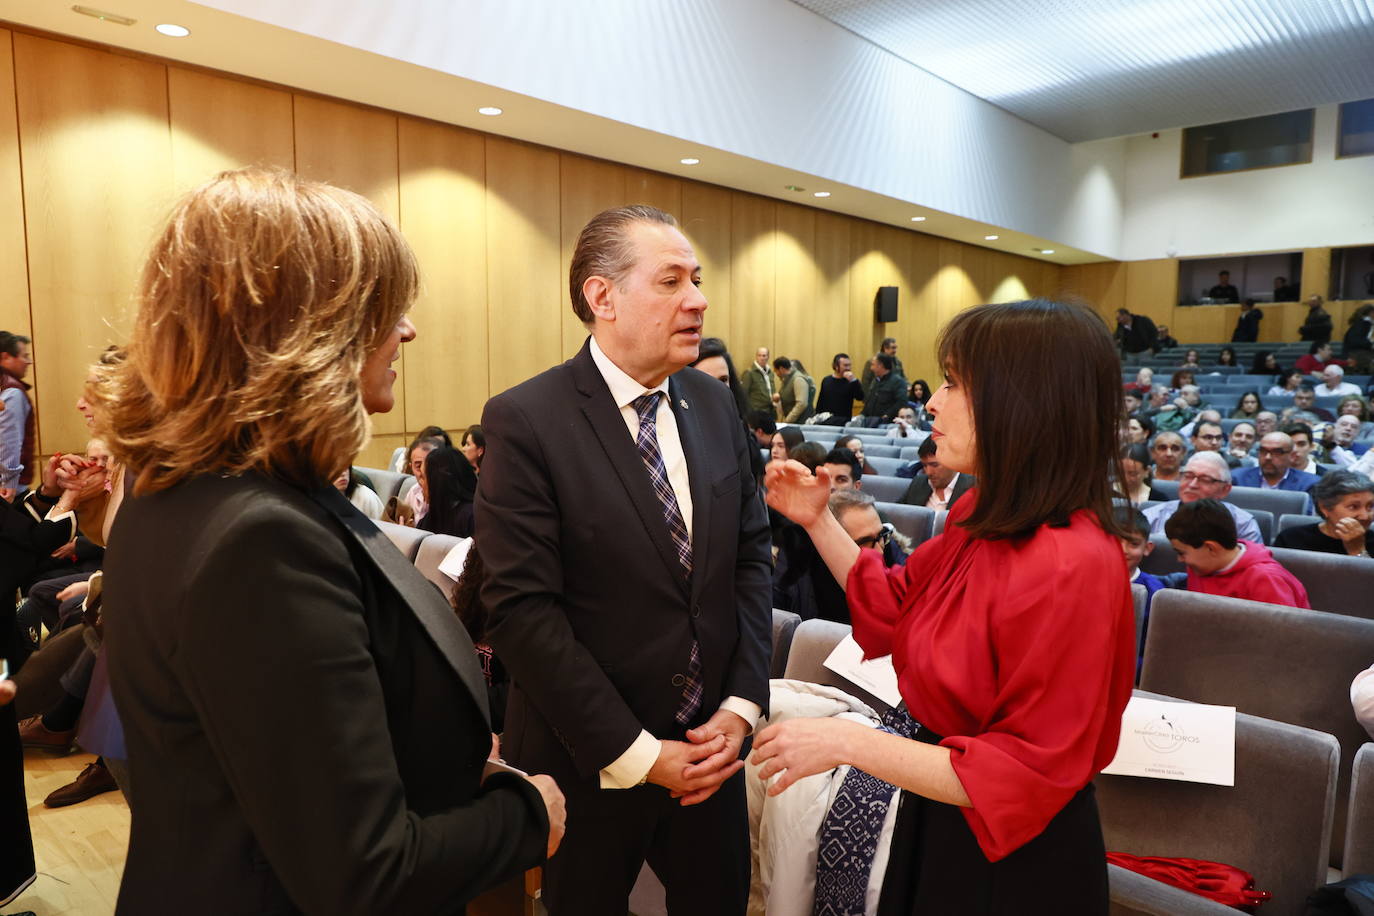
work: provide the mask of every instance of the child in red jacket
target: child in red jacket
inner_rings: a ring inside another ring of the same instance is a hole
[[[1166,522],[1165,532],[1188,571],[1188,590],[1203,593],[1310,609],[1311,605],[1304,587],[1294,576],[1277,562],[1263,544],[1238,540],[1234,519],[1221,503],[1214,499],[1200,499],[1193,502],[1182,504]]]

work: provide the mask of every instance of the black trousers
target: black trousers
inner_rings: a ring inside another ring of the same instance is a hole
[[[748,821],[744,770],[727,780],[709,800],[697,805],[683,807],[663,788],[652,784],[624,790],[599,790],[578,786],[567,792],[567,832],[558,853],[544,866],[542,899],[551,916],[582,914],[589,916],[622,916],[627,912],[629,894],[646,860],[665,887],[668,913],[672,916],[741,916],[746,912],[750,874]]]
[[[1092,784],[1076,794],[1037,837],[998,862],[990,862],[982,852],[959,807],[941,803],[902,791],[878,912],[880,916],[957,913],[963,916],[1039,916],[1106,916],[1110,908],[1105,849]],[[921,727],[917,739],[936,744],[940,739]]]
[[[0,706],[0,837],[4,838],[0,845],[0,904],[8,900],[33,879],[36,868],[29,824],[23,777],[23,757],[13,705]]]

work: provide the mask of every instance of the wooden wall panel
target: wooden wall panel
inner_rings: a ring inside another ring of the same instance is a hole
[[[910,291],[903,289],[900,307],[903,313],[904,330],[898,346],[909,381],[921,378],[932,384],[937,372],[934,343],[941,326],[939,304],[939,246],[936,238],[915,233],[912,249],[912,287]]]
[[[15,91],[12,32],[0,29],[0,329],[31,337],[28,268]]]
[[[636,202],[627,196],[626,168],[612,163],[562,152],[559,157],[560,169],[559,183],[561,256],[559,273],[560,291],[561,350],[563,358],[570,358],[580,349],[588,335],[588,330],[572,310],[567,280],[572,256],[579,233],[589,220],[604,210]]]
[[[813,377],[829,363],[819,362],[814,315],[817,307],[818,289],[822,281],[814,256],[816,245],[816,210],[787,204],[776,204],[774,329],[772,339],[775,354],[800,359]]]
[[[1225,325],[1224,316],[1219,308],[1202,306],[1179,306],[1173,309],[1172,322],[1164,321],[1169,326],[1172,336],[1184,344],[1198,342],[1214,342],[1229,339],[1230,333]]]
[[[1316,248],[1314,249],[1304,249],[1302,253],[1302,270],[1299,300],[1304,303],[1313,294],[1325,297],[1330,293],[1331,248]]]
[[[485,165],[485,141],[481,134],[432,122],[400,118],[398,151],[401,227],[415,251],[422,273],[422,292],[411,313],[418,333],[415,340],[403,346],[407,368],[405,379],[405,432],[412,434],[431,424],[453,429],[477,423],[489,393]]]
[[[734,347],[750,352],[761,346],[768,346],[776,356],[778,352],[774,340],[775,335],[776,201],[735,192],[732,196],[731,227],[732,240],[731,295],[735,307],[731,313],[730,336]]]
[[[559,154],[555,151],[490,136],[486,139],[487,251],[489,388],[492,394],[499,393],[561,362],[562,342],[563,281],[559,278],[560,248],[559,194],[551,192],[559,183]]]
[[[168,66],[168,95],[174,189],[181,194],[222,171],[252,165],[274,165],[289,169],[294,167],[295,148],[292,93],[207,73]]]
[[[89,432],[74,408],[89,366],[107,344],[125,339],[131,322],[131,296],[150,241],[164,219],[172,197],[165,67],[161,64],[24,34],[14,35],[14,55],[29,261],[40,449],[43,453],[83,449]]]
[[[626,194],[625,204],[648,204],[671,214],[681,222],[683,197],[682,196],[683,182],[671,176],[630,167],[621,167],[625,170]]]
[[[848,351],[851,231],[855,221],[833,213],[818,211],[816,216],[814,257],[818,272],[816,303],[810,317],[813,327],[813,361],[807,364],[818,384],[823,376],[831,372],[831,360],[836,353]]]
[[[702,290],[708,302],[704,325],[705,335],[723,338],[738,365],[746,365],[756,345],[733,339],[731,333],[732,292],[731,269],[734,249],[731,236],[731,192],[715,186],[685,182],[682,187],[682,203],[679,221],[702,267]]]
[[[1145,314],[1157,323],[1169,321],[1177,301],[1178,277],[1178,264],[1176,260],[1165,259],[1130,262],[1126,264],[1125,300],[1124,307],[1134,314]]]
[[[294,93],[293,98],[294,141],[296,168],[302,176],[324,181],[353,191],[367,198],[394,224],[399,226],[399,170],[397,156],[397,115],[344,103]],[[374,431],[378,434],[404,433],[407,428],[405,393],[405,347],[400,358],[393,366],[399,374],[395,385],[396,405],[390,413],[373,416]]]
[[[1102,262],[1093,264],[1075,265],[1063,268],[1059,278],[1057,296],[1079,299],[1093,306],[1111,327],[1115,327],[1115,311],[1125,305],[1126,266],[1120,262]]]

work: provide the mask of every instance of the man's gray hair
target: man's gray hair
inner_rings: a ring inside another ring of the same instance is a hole
[[[831,494],[829,501],[829,508],[833,515],[838,519],[846,512],[854,509],[874,506],[876,500],[871,494],[855,489],[840,489]]]
[[[1211,465],[1217,478],[1228,484],[1231,484],[1231,472],[1226,460],[1219,452],[1211,451],[1200,451],[1194,453],[1188,460],[1187,465],[1191,465],[1195,462],[1204,462]]]
[[[1339,365],[1335,364],[1330,364],[1323,370],[1323,374],[1330,373],[1334,374],[1338,377],[1343,377],[1344,373],[1344,369]]]

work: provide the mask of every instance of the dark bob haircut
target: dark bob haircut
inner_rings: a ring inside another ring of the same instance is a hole
[[[1122,479],[1118,436],[1123,407],[1121,363],[1104,320],[1084,307],[1040,299],[1031,300],[978,306],[956,314],[940,333],[937,345],[940,366],[957,373],[970,392],[977,445],[978,502],[961,525],[974,537],[993,539],[1027,536],[1042,524],[1066,524],[1072,512],[1083,509],[1093,512],[1103,530],[1119,536],[1125,533],[1113,513],[1114,482]],[[1072,359],[1059,359],[1058,354],[1074,354]]]

